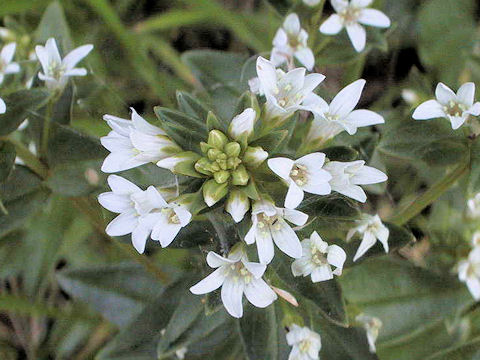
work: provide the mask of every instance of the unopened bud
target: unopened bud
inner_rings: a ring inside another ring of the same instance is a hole
[[[243,157],[243,162],[249,166],[254,167],[258,166],[265,161],[268,157],[268,152],[264,151],[262,147],[247,147],[247,148]]]
[[[220,131],[218,130],[213,130],[209,132],[208,140],[208,144],[220,150],[223,150],[224,146],[228,143],[228,139],[227,136]]]
[[[228,192],[228,183],[218,184],[214,179],[210,179],[203,184],[203,194],[205,203],[210,207],[212,206],[224,197]]]
[[[232,157],[237,157],[239,156],[241,151],[241,147],[239,143],[235,142],[229,142],[225,147],[225,152],[227,156]]]
[[[236,170],[235,169],[232,173],[232,184],[235,185],[243,186],[248,184],[249,179],[249,175],[246,169],[243,165],[239,165]]]
[[[196,170],[201,173],[207,175],[211,175],[212,173],[210,170],[211,164],[209,160],[205,158],[202,158],[196,162],[195,165],[195,170]]]
[[[230,177],[230,173],[229,172],[225,170],[222,170],[215,173],[214,174],[214,178],[217,183],[222,184],[226,182],[229,178]]]

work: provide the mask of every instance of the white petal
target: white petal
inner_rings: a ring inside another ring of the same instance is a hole
[[[261,86],[260,87],[260,91],[266,94],[271,94],[277,91],[277,78],[275,66],[271,62],[260,56],[257,60],[256,66],[258,78],[259,78]]]
[[[302,246],[298,237],[292,228],[282,219],[278,219],[276,224],[271,227],[272,236],[275,243],[280,250],[286,254],[293,258],[300,258],[302,255]]]
[[[369,249],[375,245],[376,241],[376,239],[374,235],[369,231],[368,231],[364,233],[362,241],[354,257],[353,261],[355,261],[366,253]]]
[[[346,26],[346,27],[348,35],[356,51],[359,52],[363,51],[365,47],[366,41],[366,32],[362,25],[357,24],[359,23],[354,23],[352,24]]]
[[[288,43],[288,38],[287,34],[283,28],[279,28],[276,33],[275,35],[272,43],[275,49],[275,47],[283,49]],[[276,63],[271,57],[271,61],[275,64]],[[273,52],[274,50],[272,48],[272,56],[273,58]]]
[[[389,237],[389,230],[386,226],[382,225],[377,231],[376,236],[378,239],[382,244],[386,253],[388,253],[389,249],[388,239]]]
[[[347,117],[357,105],[361,96],[364,87],[366,83],[365,79],[360,79],[347,86],[338,93],[332,101],[330,105],[330,113],[337,115],[341,118]]]
[[[366,203],[367,197],[364,191],[360,186],[354,185],[348,185],[341,188],[335,187],[332,186],[332,189],[346,196],[358,201],[362,203]]]
[[[331,0],[331,4],[334,9],[337,13],[339,13],[346,9],[349,5],[349,1],[347,0]]]
[[[449,120],[450,120],[451,124],[453,130],[457,130],[459,128],[464,124],[467,119],[467,116],[465,116],[461,115],[463,116],[448,116]]]
[[[176,206],[173,208],[180,221],[180,225],[183,227],[184,227],[190,223],[192,216],[192,214],[188,211],[186,207],[182,206]]]
[[[319,282],[328,280],[333,279],[333,274],[330,266],[326,264],[327,265],[322,265],[317,267],[312,271],[311,276],[313,282]]]
[[[304,81],[302,92],[305,96],[306,95],[310,93],[325,79],[325,75],[317,73],[313,73],[305,76]]]
[[[266,270],[266,265],[264,264],[252,262],[243,262],[244,265],[247,269],[254,277],[255,279],[259,279],[262,277]]]
[[[306,223],[308,219],[308,215],[300,211],[292,209],[284,209],[283,216],[286,220],[298,226],[302,226]]]
[[[234,117],[231,122],[229,128],[229,133],[232,138],[238,140],[242,135],[247,134],[247,137],[253,133],[254,124],[256,117],[256,111],[251,108],[247,108],[240,114]]]
[[[309,6],[315,6],[320,3],[320,0],[303,0],[304,3]]]
[[[360,8],[369,6],[374,1],[372,0],[351,0],[351,6],[357,7],[361,7]]]
[[[103,116],[103,118],[112,129],[116,132],[125,137],[128,137],[131,131],[132,125],[133,127],[133,123],[132,121],[121,118],[111,115],[107,114]]]
[[[466,284],[472,296],[473,296],[475,300],[480,300],[480,279],[479,279],[475,277],[470,277],[466,280]]]
[[[132,122],[137,130],[146,134],[151,135],[164,135],[166,134],[163,130],[158,127],[153,125],[148,122],[136,112],[136,110],[132,107],[130,109],[132,113],[131,115],[132,119]]]
[[[16,43],[9,43],[3,47],[0,53],[0,57],[2,61],[3,59],[3,64],[9,64],[13,59],[15,53],[16,47]]]
[[[329,245],[328,250],[327,259],[328,263],[340,269],[340,273],[336,275],[340,275],[345,261],[346,259],[346,254],[344,250],[340,247],[336,245]]]
[[[442,106],[438,101],[434,100],[428,100],[417,107],[412,116],[416,120],[424,120],[428,119],[445,117],[445,113]]]
[[[182,226],[177,224],[172,224],[165,221],[166,222],[160,223],[158,224],[159,228],[157,231],[157,234],[155,240],[157,240],[158,239],[162,247],[168,247],[173,241],[179,232],[181,230]],[[153,232],[152,234],[152,239],[153,237]]]
[[[101,170],[106,173],[111,173],[118,172],[134,168],[148,163],[150,161],[144,161],[139,159],[131,152],[116,152],[108,155],[105,159],[102,165]]]
[[[245,295],[250,303],[251,303],[255,306],[260,308],[264,308],[268,306],[274,302],[277,298],[277,296],[273,290],[266,284],[264,280],[260,279],[255,279],[248,283],[245,287]]]
[[[285,29],[287,33],[294,34],[296,34],[300,32],[301,28],[300,21],[298,15],[294,13],[291,13],[291,14],[287,16],[283,24],[283,28]]]
[[[6,111],[6,105],[3,99],[0,98],[0,114],[4,114]]]
[[[48,57],[48,62],[54,62],[58,64],[62,63],[61,62],[61,59],[59,51],[57,45],[56,40],[53,38],[49,38],[46,43],[45,47]]]
[[[48,55],[46,50],[45,47],[41,46],[42,45],[37,45],[35,48],[36,55],[38,59],[42,66],[44,73],[48,69],[49,63]]]
[[[105,148],[111,152],[129,152],[133,151],[133,146],[129,138],[121,135],[114,131],[111,131],[108,135],[100,138],[101,143]]]
[[[145,249],[146,243],[147,240],[151,232],[151,229],[145,226],[140,223],[133,231],[132,234],[132,243],[136,250],[141,254],[143,254]]]
[[[299,50],[294,53],[294,55],[298,60],[301,64],[302,64],[310,71],[312,70],[315,64],[315,60],[314,55],[311,49],[307,47]]]
[[[268,163],[269,168],[276,174],[280,177],[285,180],[289,180],[290,178],[290,173],[294,164],[294,161],[290,159],[281,157],[277,158],[269,159],[267,163]]]
[[[333,14],[325,21],[323,23],[320,27],[320,32],[327,35],[335,35],[339,33],[343,28],[343,23],[339,15],[335,14]]]
[[[7,65],[5,69],[5,74],[14,74],[20,72],[21,69],[19,64],[17,63],[11,63]]]
[[[296,160],[295,163],[298,164],[303,165],[309,169],[320,169],[323,165],[325,161],[325,154],[320,152],[318,152],[314,153],[308,154]]]
[[[327,102],[322,98],[314,93],[311,93],[307,95],[305,99],[302,103],[303,107],[305,107],[307,111],[309,111],[313,112],[315,116],[323,116],[324,114],[325,113],[329,111],[329,106]]]
[[[249,230],[245,236],[244,241],[248,244],[250,245],[254,243],[255,242],[256,230],[256,223],[253,223]]]
[[[351,126],[346,127],[347,132],[351,135],[354,135],[356,132],[358,127],[371,126],[369,125],[384,124],[384,118],[380,115],[372,111],[368,110],[361,109],[352,111],[342,123],[344,122]],[[350,132],[349,129],[353,129]]]
[[[457,93],[457,97],[460,102],[468,106],[472,106],[474,102],[475,92],[475,84],[471,82],[470,82],[463,84],[459,89]]]
[[[69,70],[65,72],[64,76],[86,76],[88,72],[87,71],[85,68],[76,68]]]
[[[190,291],[194,294],[199,295],[208,293],[213,291],[219,288],[223,283],[225,279],[225,269],[219,268],[202,280],[195,285],[190,288]]]
[[[139,187],[126,179],[120,176],[116,175],[110,175],[107,179],[109,185],[113,192],[117,194],[124,195],[129,195],[135,192],[142,191]]]
[[[372,167],[367,166],[363,166],[362,168],[357,171],[355,175],[351,179],[351,183],[358,185],[363,185],[374,184],[382,182],[387,181],[388,177],[384,173],[379,170]]]
[[[323,170],[315,171],[312,178],[309,178],[309,182],[301,188],[306,192],[318,195],[327,195],[331,193],[332,189],[331,185],[330,185],[329,181],[332,177],[327,171]]]
[[[123,213],[118,216],[108,224],[105,231],[108,235],[113,236],[122,236],[131,233],[136,227],[138,223],[138,216],[134,213],[136,212],[132,211],[131,212]]]
[[[477,102],[471,106],[466,112],[474,116],[479,116],[480,114],[480,102]]]
[[[234,262],[233,260],[223,257],[212,251],[210,251],[207,255],[206,261],[207,260],[208,265],[213,268],[217,268],[221,266],[226,265],[233,264]]]
[[[230,315],[236,318],[239,318],[243,316],[243,312],[242,299],[244,288],[244,283],[241,281],[235,281],[229,278],[226,278],[223,284],[221,291],[221,298],[225,308]]]
[[[274,248],[272,239],[271,234],[268,228],[266,229],[258,229],[256,233],[256,242],[258,255],[260,263],[265,264],[269,264],[272,260],[274,256]]]
[[[378,10],[374,9],[362,9],[359,17],[357,22],[363,23],[361,24],[377,27],[383,28],[387,28],[391,26],[391,22],[389,18],[382,12]]]
[[[128,196],[116,194],[112,192],[106,192],[99,195],[98,198],[99,203],[106,209],[113,212],[117,213],[121,213],[126,211],[132,208],[131,201]]]
[[[304,191],[297,185],[296,185],[294,181],[291,181],[287,193],[285,200],[285,207],[291,209],[295,209],[302,201],[304,197]]]
[[[68,71],[72,69],[84,58],[93,50],[93,45],[89,44],[90,45],[85,45],[77,48],[72,51],[68,54],[67,54],[63,60],[63,63]]]
[[[436,88],[435,94],[438,102],[443,105],[447,105],[450,101],[455,101],[456,99],[456,95],[449,87],[442,83],[439,83]]]

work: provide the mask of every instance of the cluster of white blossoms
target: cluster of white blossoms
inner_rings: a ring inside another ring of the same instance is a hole
[[[46,87],[53,92],[61,92],[67,84],[69,77],[76,76],[86,76],[87,70],[83,68],[76,68],[75,66],[92,51],[94,45],[85,45],[75,49],[66,55],[62,61],[56,42],[54,38],[47,39],[46,46],[37,45],[35,49],[36,55],[41,65],[43,72],[38,72],[38,78],[45,82]],[[17,44],[12,42],[5,45],[0,52],[0,85],[2,84],[6,76],[19,73],[21,70],[19,63],[13,61]],[[7,109],[4,100],[0,99],[0,114],[5,113]]]
[[[292,347],[288,360],[319,360],[319,353],[321,349],[321,338],[319,334],[313,331],[307,327],[302,327],[296,324],[292,324],[289,328],[289,330],[286,336],[288,345]]]

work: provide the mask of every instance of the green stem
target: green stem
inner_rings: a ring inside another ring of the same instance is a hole
[[[53,112],[54,106],[55,103],[53,99],[50,99],[47,105],[45,117],[44,119],[42,135],[41,140],[40,153],[42,158],[46,159],[47,155],[48,148],[49,136],[50,131]]]
[[[25,165],[42,178],[44,179],[48,177],[48,168],[32,153],[29,150],[22,142],[16,139],[12,138],[7,138],[8,141],[12,143],[15,147],[16,153],[19,158],[21,158]]]
[[[417,215],[424,209],[431,204],[443,194],[458,180],[462,177],[469,168],[470,162],[468,158],[467,161],[461,163],[424,193],[418,197],[402,210],[388,220],[388,221],[400,226],[405,224]]]

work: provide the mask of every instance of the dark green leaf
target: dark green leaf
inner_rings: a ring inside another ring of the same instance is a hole
[[[14,145],[9,142],[0,141],[0,182],[4,182],[10,174],[12,170],[15,161],[16,153]]]
[[[44,13],[36,32],[36,41],[40,43],[45,43],[50,38],[55,38],[64,53],[72,49],[72,41],[69,28],[66,19],[62,6],[58,1],[53,1],[47,8]]]
[[[266,151],[270,154],[273,154],[280,151],[283,147],[287,145],[287,141],[286,140],[289,134],[288,130],[276,130],[257,140],[252,143],[253,146],[260,146]]]
[[[333,146],[335,147],[331,147],[324,149],[320,151],[324,153],[329,160],[334,161],[338,161],[347,162],[357,160],[358,158],[359,152],[354,149],[349,147],[343,146]]]
[[[207,117],[209,110],[206,105],[202,104],[199,100],[195,98],[190,94],[182,91],[177,91],[177,100],[179,108],[182,112],[190,116],[200,120],[203,125]]]
[[[480,338],[478,338],[465,344],[445,351],[440,352],[429,357],[424,359],[429,360],[478,360],[480,356]]]

